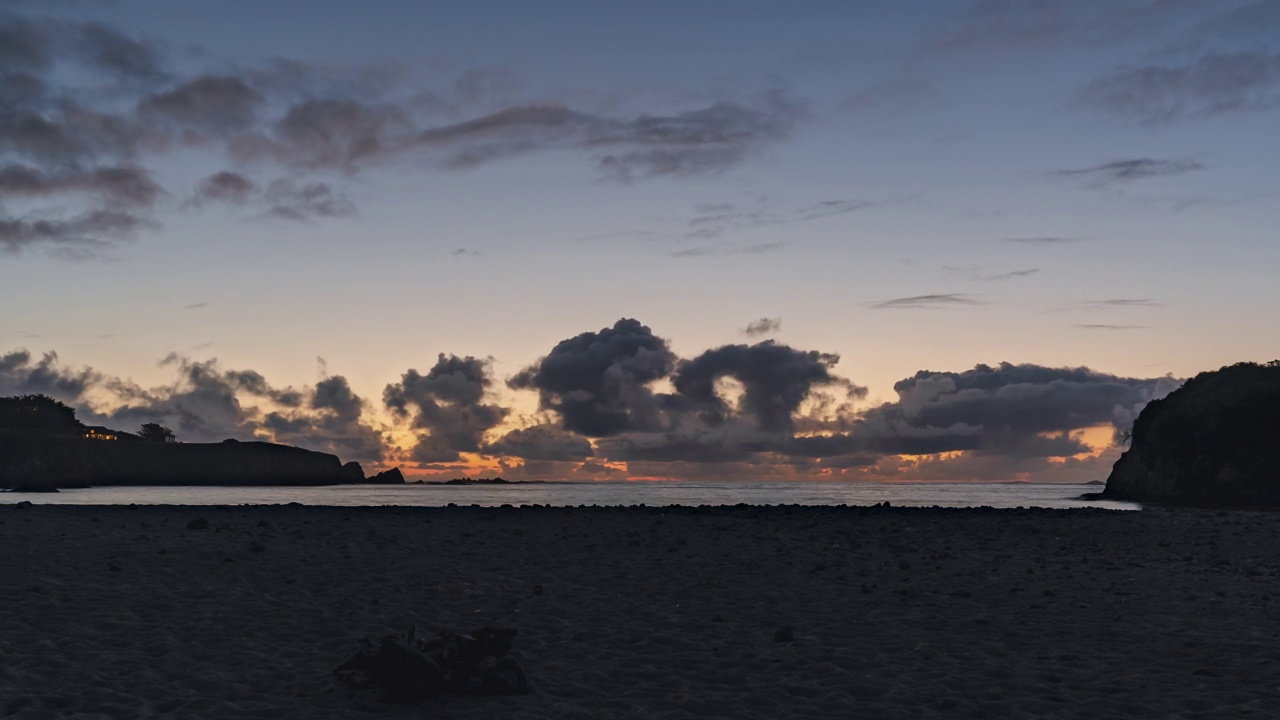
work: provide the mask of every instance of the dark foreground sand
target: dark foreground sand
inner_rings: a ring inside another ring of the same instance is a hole
[[[0,507],[0,717],[69,717],[806,718],[1275,718],[1280,710],[1280,513],[1177,511],[1120,512],[801,508],[638,509],[425,509]],[[379,636],[411,624],[431,630],[508,624],[519,629],[515,647],[535,689],[522,696],[452,698],[407,708],[338,686],[330,673],[364,636]],[[781,625],[794,628],[793,642],[774,642]],[[212,523],[209,530],[186,529],[197,516]]]

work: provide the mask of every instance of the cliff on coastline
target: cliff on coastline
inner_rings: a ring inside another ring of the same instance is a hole
[[[0,432],[0,487],[30,490],[92,486],[137,485],[189,486],[200,485],[263,485],[314,486],[364,482],[364,472],[357,463],[344,464],[334,455],[264,442],[185,443],[110,442],[74,437],[45,436],[20,432]]]
[[[1280,361],[1265,364],[1243,363],[1198,375],[1165,398],[1151,402],[1141,412],[1131,431],[1131,446],[1114,465],[1102,498],[1190,505],[1223,506],[1280,506]]]

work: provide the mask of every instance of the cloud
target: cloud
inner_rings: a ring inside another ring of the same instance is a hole
[[[16,163],[0,166],[0,199],[9,196],[38,198],[73,192],[87,194],[109,206],[147,207],[156,203],[164,191],[144,168],[133,166],[108,166],[83,169],[74,167],[45,170],[31,165]]]
[[[134,237],[139,230],[151,226],[150,222],[134,214],[104,210],[95,210],[73,217],[64,219],[14,218],[0,216],[0,250],[12,253],[16,253],[37,245],[52,245],[58,248],[92,254],[103,248],[107,240],[121,239]]]
[[[484,402],[493,384],[488,361],[469,356],[461,357],[441,353],[430,371],[424,375],[413,369],[406,371],[398,383],[388,385],[384,390],[383,403],[399,418],[412,419],[412,427],[428,432],[420,435],[411,457],[421,463],[450,462],[458,460],[463,452],[474,453],[480,451],[485,433],[499,424],[509,412],[506,408]]]
[[[1028,268],[1024,269],[992,274],[974,276],[974,279],[986,282],[997,282],[1033,276],[1041,272],[1039,268]]]
[[[760,318],[749,323],[742,331],[744,335],[754,338],[775,333],[781,330],[781,318]]]
[[[216,360],[196,361],[174,354],[160,362],[175,373],[172,383],[153,388],[143,388],[128,380],[110,376],[87,367],[75,369],[62,366],[56,353],[47,353],[36,361],[28,351],[18,350],[0,356],[0,396],[34,393],[46,394],[74,406],[82,421],[130,431],[147,422],[157,422],[173,429],[186,442],[217,442],[227,438],[246,440],[270,439],[337,454],[344,460],[377,461],[383,456],[381,435],[364,421],[365,402],[353,394],[342,376],[327,376],[311,389],[278,388],[270,384],[260,373],[252,370],[224,370]]]
[[[347,217],[358,213],[355,204],[342,192],[323,182],[313,182],[300,185],[289,179],[277,179],[266,188],[263,198],[270,207],[268,215],[290,220],[304,221],[314,218],[334,218]]]
[[[660,423],[658,400],[649,384],[670,375],[677,359],[666,342],[637,320],[625,318],[597,332],[587,332],[560,342],[543,358],[512,377],[508,384],[514,389],[537,390],[541,408],[558,414],[563,429],[589,437],[605,437],[629,431],[659,429]]]
[[[0,396],[7,396],[27,394],[44,394],[69,404],[80,402],[88,389],[101,382],[101,376],[90,368],[72,370],[61,367],[56,352],[45,353],[39,360],[33,360],[32,354],[25,350],[16,350],[0,356]]]
[[[1115,298],[1088,302],[1085,306],[1096,308],[1120,308],[1143,307],[1157,307],[1161,305],[1159,301],[1148,298]]]
[[[251,201],[257,194],[259,190],[258,185],[246,176],[231,171],[221,171],[205,178],[201,181],[191,202],[196,205],[213,202],[221,202],[236,205],[242,205]]]
[[[407,70],[388,65],[345,67],[283,59],[257,64],[208,63],[222,69],[191,68],[170,55],[160,42],[131,36],[107,24],[29,17],[37,5],[32,2],[0,13],[0,167],[10,171],[10,191],[49,202],[47,207],[4,215],[4,250],[45,245],[66,254],[86,254],[132,237],[101,213],[120,213],[122,204],[149,210],[168,192],[156,182],[152,164],[179,148],[223,155],[234,167],[172,194],[190,199],[184,205],[266,203],[265,215],[296,220],[345,217],[355,212],[354,204],[332,180],[333,173],[354,176],[369,169],[411,163],[415,170],[463,170],[532,152],[576,153],[601,178],[629,183],[652,178],[719,174],[784,141],[807,114],[803,103],[780,90],[711,101],[699,106],[658,108],[612,115],[575,108],[557,98],[523,98],[519,80],[503,68],[476,68],[462,72],[442,95],[414,85]],[[154,226],[150,214],[137,213],[131,230]]]
[[[279,387],[252,369],[225,369],[215,360],[196,361],[174,354],[160,363],[175,374],[172,382],[151,389],[87,368],[66,368],[52,352],[38,358],[23,349],[0,356],[0,395],[41,392],[74,405],[86,422],[128,429],[155,421],[175,429],[183,440],[271,439],[370,463],[397,457],[418,462],[419,471],[453,472],[471,453],[499,466],[504,475],[546,479],[618,475],[691,478],[1008,479],[1077,479],[1106,465],[1097,429],[1126,430],[1143,406],[1180,386],[1177,378],[1127,378],[1088,369],[1004,363],[957,372],[920,371],[894,385],[898,400],[858,410],[853,403],[866,397],[866,389],[834,373],[837,356],[771,342],[717,347],[684,360],[673,357],[666,343],[637,321],[622,319],[612,327],[570,338],[511,380],[512,387],[538,390],[544,415],[532,427],[502,428],[509,411],[494,400],[490,361],[443,354],[425,375],[411,369],[384,390],[383,405],[416,435],[416,444],[406,454],[391,447],[392,439],[369,418],[369,404],[353,392],[345,378],[327,373],[314,387]]]
[[[498,440],[482,448],[483,452],[488,455],[517,457],[527,461],[580,461],[584,458],[591,457],[594,453],[591,443],[580,435],[566,431],[553,425],[538,425],[532,427],[512,430]]]
[[[780,250],[786,246],[784,242],[766,242],[743,245],[720,245],[716,246],[706,245],[696,246],[672,251],[667,254],[672,257],[682,258],[703,257],[721,257],[743,255],[756,255],[768,253]]]
[[[865,412],[847,437],[855,447],[889,453],[928,454],[955,451],[976,451],[992,454],[1064,457],[1084,452],[1088,449],[1065,433],[1102,424],[1125,429],[1146,403],[1171,391],[1181,383],[1171,378],[1141,379],[1119,377],[1083,368],[1061,368],[1003,363],[997,366],[978,365],[964,373],[921,371],[893,386],[900,399]]]
[[[1081,237],[1059,236],[1033,236],[1031,237],[1023,237],[1005,238],[1002,242],[1033,246],[1049,246],[1073,244],[1086,241],[1088,238]]]
[[[1074,326],[1081,329],[1096,330],[1120,331],[1145,329],[1147,326],[1132,324],[1107,324],[1094,323],[1090,324],[1078,324]]]
[[[1080,178],[1097,185],[1128,182],[1155,177],[1166,177],[1180,175],[1202,170],[1205,166],[1196,161],[1188,159],[1164,159],[1136,158],[1113,161],[1085,168],[1053,170],[1049,174],[1053,176],[1069,178]]]
[[[754,345],[729,345],[706,351],[694,359],[679,362],[671,380],[681,400],[697,412],[702,422],[711,427],[723,426],[734,414],[752,419],[758,429],[767,433],[793,433],[793,416],[815,386],[840,385],[855,397],[865,396],[866,390],[833,375],[831,370],[839,360],[839,355],[814,351],[800,351],[770,340]],[[729,377],[741,384],[742,396],[736,409],[717,391],[717,381]]]
[[[1092,82],[1078,93],[1079,102],[1117,117],[1144,125],[1154,126],[1192,119],[1201,119],[1229,113],[1267,110],[1280,106],[1280,53],[1266,52],[1209,53],[1185,64],[1149,65],[1126,68]]]
[[[154,43],[133,39],[106,25],[98,23],[88,23],[74,27],[71,33],[71,47],[88,65],[125,79],[145,81],[156,81],[164,78],[166,73],[162,66],[161,51]]]
[[[265,101],[264,96],[237,77],[203,75],[181,83],[172,89],[146,96],[138,105],[138,113],[144,120],[161,125],[214,132],[230,132],[249,126],[254,122]]]
[[[946,23],[946,30],[936,34],[929,43],[929,49],[935,52],[990,49],[1008,51],[1033,51],[1056,47],[1098,47],[1128,42],[1137,37],[1147,37],[1185,19],[1206,6],[1193,0],[980,0],[970,4],[966,10]]]
[[[964,293],[948,293],[944,294],[932,294],[897,298],[873,303],[870,307],[874,309],[932,309],[956,306],[967,306],[980,304],[981,303]]]
[[[305,406],[311,413],[273,412],[264,418],[262,426],[271,432],[277,442],[297,445],[334,454],[344,460],[354,459],[361,462],[380,462],[384,457],[384,442],[380,433],[364,421],[364,413],[368,410],[367,403],[352,391],[344,376],[328,376],[317,383],[305,400]]]
[[[943,266],[946,273],[962,275],[973,281],[982,282],[1001,282],[1033,276],[1041,272],[1039,268],[1031,268],[1002,272],[987,272],[980,268],[968,267],[955,267]]]
[[[858,199],[841,199],[824,201],[785,212],[761,210],[744,211],[729,203],[702,204],[696,207],[697,214],[688,221],[686,237],[700,239],[714,239],[732,231],[815,220],[831,216],[844,214],[878,206],[882,203]]]

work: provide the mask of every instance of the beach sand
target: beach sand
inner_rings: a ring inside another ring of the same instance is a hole
[[[1218,511],[962,510],[859,508],[594,508],[14,507],[0,508],[0,717],[186,717],[683,718],[1274,718],[1280,714],[1280,514]],[[430,631],[507,625],[518,630],[514,651],[534,687],[524,695],[451,697],[407,707],[385,705],[373,691],[351,691],[331,675],[365,637],[380,637],[411,625]],[[792,629],[792,641],[774,640],[783,625]],[[208,530],[187,529],[196,517],[210,522]]]

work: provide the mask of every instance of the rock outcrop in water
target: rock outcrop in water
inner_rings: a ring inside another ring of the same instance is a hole
[[[1102,494],[1104,498],[1197,505],[1280,506],[1280,360],[1265,364],[1244,363],[1197,375],[1164,399],[1151,402],[1142,411],[1133,426],[1131,446],[1115,464]]]

